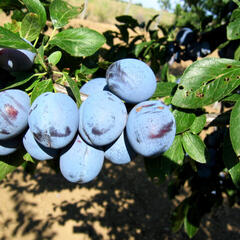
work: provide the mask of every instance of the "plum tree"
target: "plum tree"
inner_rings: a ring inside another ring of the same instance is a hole
[[[126,58],[126,59],[119,60],[110,65],[106,73],[106,77],[109,90],[120,98],[128,103],[132,103],[134,104],[143,101],[147,100],[152,97],[156,89],[157,84],[155,75],[151,68],[145,63],[139,60],[135,59]]]
[[[112,144],[111,145],[107,147],[104,154],[105,158],[115,164],[126,164],[130,162],[136,155],[136,153],[135,153],[130,145],[126,135],[126,133],[127,132],[123,131],[119,138]]]
[[[132,147],[137,153],[146,157],[152,157],[157,156],[164,152],[168,150],[172,144],[175,137],[176,131],[176,126],[175,119],[168,106],[164,105],[161,101],[155,100],[150,101],[146,101],[138,104],[130,111],[127,122],[126,127],[127,136]]]
[[[15,137],[5,140],[0,140],[0,156],[5,156],[10,154],[13,153],[18,150],[19,147],[21,142],[21,138],[18,136],[16,137]]]
[[[80,88],[80,92],[83,93],[87,95],[91,95],[96,93],[100,91],[107,90],[108,90],[107,85],[107,83],[106,78],[95,78],[93,79],[92,79],[86,83]]]
[[[85,141],[91,145],[99,146],[103,146],[111,143],[119,137],[123,130],[126,124],[127,118],[127,112],[126,108],[124,104],[118,97],[107,91],[103,91],[90,96],[84,101],[80,107],[79,112],[79,131],[81,136]]]
[[[43,94],[42,94],[36,98],[31,107],[29,113],[28,121],[29,127],[33,134],[35,139],[44,146],[46,147],[58,149],[66,146],[74,137],[77,131],[78,125],[78,108],[75,102],[68,95],[61,93],[56,93],[48,92]]]
[[[84,142],[78,134],[73,142],[63,149],[60,154],[60,170],[62,174],[68,181],[73,182],[86,183],[94,179],[100,172],[102,168],[104,160],[104,152],[89,145]]]
[[[35,56],[36,56],[36,53],[23,49],[4,48],[0,48],[0,67],[8,71],[18,72],[23,71],[27,71],[31,69],[33,65]],[[31,45],[32,45],[30,42],[25,39],[23,39],[27,42]]]
[[[42,145],[36,141],[30,129],[28,129],[28,130],[24,136],[23,139],[23,143],[24,147],[29,154],[34,158],[38,160],[47,160],[54,159],[58,154],[58,150],[56,149],[48,148]]]
[[[0,140],[5,140],[11,138],[20,134],[27,127],[28,121],[28,114],[30,107],[30,99],[28,95],[24,91],[15,89],[12,89],[0,92]]]

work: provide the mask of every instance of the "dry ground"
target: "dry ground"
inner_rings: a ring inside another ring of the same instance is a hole
[[[26,175],[20,168],[0,183],[0,240],[76,240],[83,240],[87,239],[96,240],[138,240],[183,240],[188,239],[184,233],[173,234],[170,230],[170,212],[176,203],[167,198],[167,184],[158,185],[154,183],[147,177],[144,166],[143,159],[138,158],[131,163],[123,166],[114,165],[106,161],[102,171],[96,180],[84,185],[77,185],[69,183],[58,173],[52,172],[46,162],[39,164],[34,175]],[[227,239],[240,240],[240,210],[237,206],[230,209],[225,205],[220,209],[203,220],[200,230],[194,240],[222,240]],[[74,23],[74,25],[82,24],[101,32],[114,28],[114,25],[93,23],[88,21]],[[179,73],[191,62],[182,64],[174,64],[173,69]],[[8,20],[0,17],[1,24]]]

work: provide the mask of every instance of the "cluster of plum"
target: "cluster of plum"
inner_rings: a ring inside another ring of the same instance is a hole
[[[116,164],[124,164],[129,162],[138,154],[147,157],[155,157],[168,150],[172,144],[176,133],[175,119],[168,106],[157,100],[149,100],[156,90],[156,78],[150,67],[142,61],[135,59],[123,59],[113,63],[107,70],[105,78],[92,79],[83,85],[79,92],[89,95],[87,99],[78,108],[74,100],[66,94],[47,92],[37,97],[30,107],[30,97],[22,90],[13,89],[0,92],[0,155],[8,155],[17,149],[20,140],[28,153],[37,160],[45,160],[59,158],[61,174],[70,182],[89,182],[97,176],[101,170],[105,158]]]

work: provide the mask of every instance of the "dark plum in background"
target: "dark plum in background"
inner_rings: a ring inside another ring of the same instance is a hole
[[[23,143],[24,147],[29,154],[34,158],[38,160],[47,160],[54,159],[58,154],[58,150],[50,148],[45,147],[36,141],[30,129],[28,129],[28,130],[24,136],[23,139]]]
[[[78,134],[72,143],[61,151],[60,156],[60,170],[62,174],[68,181],[73,182],[86,183],[94,179],[100,172],[102,168],[104,160],[104,152],[93,147],[87,144],[83,141]]]
[[[91,145],[99,146],[103,146],[111,143],[119,137],[123,130],[126,124],[127,118],[127,111],[125,106],[123,102],[117,97],[111,93],[107,91],[103,91],[96,94],[90,96],[84,101],[80,107],[79,112],[79,131],[81,136],[85,141]]]
[[[104,154],[106,159],[107,159],[113,163],[116,164],[126,164],[128,163],[136,157],[136,153],[133,150],[128,141],[125,130],[123,131],[119,138],[112,144],[106,149]]]
[[[12,90],[8,90],[1,92],[0,93],[0,140],[3,140],[11,138],[18,135],[24,131],[27,126],[28,120],[28,114],[30,107],[30,99],[28,95],[23,91],[15,89],[10,89]]]
[[[0,67],[8,71],[12,72],[27,71],[31,69],[33,65],[36,54],[30,51],[22,49],[1,48],[0,48]]]
[[[157,84],[155,75],[151,68],[145,63],[139,60],[135,59],[130,59],[126,59],[118,60],[109,66],[106,73],[106,77],[108,85],[109,90],[127,103],[135,104],[147,100],[152,97],[156,89]]]
[[[86,95],[90,95],[98,93],[100,91],[106,90],[108,89],[107,84],[106,78],[96,78],[92,79],[87,82],[80,88],[80,92],[86,94]]]
[[[17,137],[14,137],[10,139],[4,140],[0,140],[0,156],[5,156],[15,152],[16,151],[17,151],[21,143],[21,139],[18,135]]]
[[[175,119],[172,113],[169,109],[170,108],[159,101],[155,100],[153,101],[146,101],[138,104],[131,110],[129,114],[127,123],[126,128],[127,135],[129,142],[134,150],[141,155],[148,157],[155,157],[168,150],[172,144],[175,137],[176,130],[176,126]]]
[[[29,112],[29,117],[28,119],[29,127],[34,136],[35,139],[44,146],[50,148],[58,149],[64,147],[71,142],[75,135],[77,131],[78,125],[78,109],[76,104],[68,95],[61,93],[55,93],[47,92],[37,97],[33,103]]]

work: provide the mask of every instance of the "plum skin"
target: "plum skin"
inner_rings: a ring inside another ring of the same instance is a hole
[[[79,131],[82,138],[89,144],[95,146],[103,146],[111,143],[119,137],[123,130],[126,124],[127,120],[127,111],[125,106],[123,102],[117,97],[111,93],[107,91],[102,91],[88,97],[81,105],[79,111]]]
[[[107,83],[106,78],[94,78],[87,82],[80,88],[80,92],[85,94],[89,96],[93,94],[95,94],[100,91],[108,90],[107,85]]]
[[[104,152],[89,145],[85,143],[79,135],[77,135],[73,142],[63,149],[60,154],[60,170],[63,176],[69,181],[75,183],[86,183],[93,180],[100,172],[102,168],[104,160]]]
[[[152,97],[156,89],[157,83],[154,73],[150,67],[145,63],[141,61],[136,59],[127,58],[125,59],[119,60],[111,64],[107,70],[106,75],[107,82],[109,90],[127,103],[135,104],[140,102],[145,101]]]
[[[48,92],[42,94],[36,98],[31,107],[29,113],[28,121],[29,127],[34,136],[35,139],[44,146],[50,148],[58,149],[64,147],[71,142],[75,135],[77,131],[79,119],[78,118],[78,108],[76,104],[68,95],[61,93],[56,93]]]
[[[5,140],[16,136],[23,132],[26,128],[28,123],[28,114],[30,107],[30,99],[29,97],[24,91],[16,89],[12,89],[0,92],[0,140]]]
[[[148,157],[155,157],[168,150],[172,144],[175,137],[176,131],[176,124],[175,119],[172,113],[167,106],[160,101],[156,100],[146,101],[138,104],[130,111],[127,122],[126,127],[127,136],[130,144],[134,150],[134,151],[143,156]]]
[[[56,158],[58,154],[58,150],[49,148],[43,146],[35,140],[33,135],[29,128],[28,130],[24,136],[22,142],[23,140],[23,144],[26,151],[34,158],[41,161],[42,160],[50,160]]]
[[[136,157],[136,154],[131,147],[128,141],[125,130],[123,131],[119,138],[113,143],[109,146],[107,148],[104,153],[105,158],[115,164],[126,164],[130,162]]]

